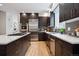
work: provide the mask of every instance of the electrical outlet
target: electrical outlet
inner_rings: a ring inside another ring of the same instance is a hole
[[[69,27],[66,29],[69,31],[72,29]]]

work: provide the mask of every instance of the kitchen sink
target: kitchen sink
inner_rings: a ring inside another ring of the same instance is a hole
[[[20,36],[26,34],[24,33],[17,33],[13,34],[9,34],[8,36]]]

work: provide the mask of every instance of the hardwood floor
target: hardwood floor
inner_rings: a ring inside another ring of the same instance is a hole
[[[50,56],[50,54],[49,50],[44,41],[37,41],[35,42],[31,42],[31,45],[28,49],[25,55],[26,56]]]

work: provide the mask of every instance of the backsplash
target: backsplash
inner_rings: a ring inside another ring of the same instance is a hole
[[[79,27],[79,20],[75,20],[78,19],[79,19],[79,18],[74,18],[76,19],[72,19],[77,21],[67,22],[66,23],[66,32],[67,34],[71,34],[75,32],[75,29]]]

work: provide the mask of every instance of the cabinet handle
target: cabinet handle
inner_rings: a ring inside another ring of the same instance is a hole
[[[74,13],[76,17],[77,15],[76,14],[77,12],[75,8],[74,9]]]
[[[71,9],[71,19],[73,16],[73,9]]]

